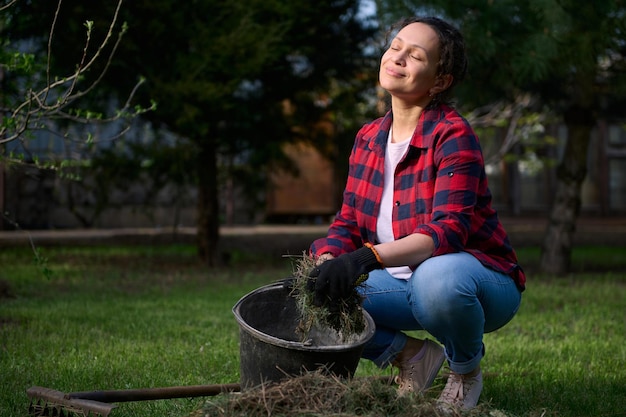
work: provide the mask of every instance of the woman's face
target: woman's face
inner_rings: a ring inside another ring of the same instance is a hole
[[[419,22],[410,24],[401,29],[391,43],[390,48],[382,55],[379,76],[380,85],[393,96],[417,104],[427,104],[430,100],[429,94],[435,94],[441,91],[441,79],[437,75],[439,56],[439,40],[437,34],[430,26]]]

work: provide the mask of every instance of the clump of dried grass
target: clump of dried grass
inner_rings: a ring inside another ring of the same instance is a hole
[[[319,306],[314,305],[314,293],[308,286],[310,272],[316,265],[316,260],[304,253],[301,257],[293,258],[292,285],[291,295],[295,299],[297,308],[300,316],[297,330],[302,342],[310,339],[311,332],[317,329],[331,329],[336,332],[337,340],[349,342],[356,336],[360,335],[367,327],[361,306],[361,297],[355,288],[350,295],[331,308],[327,305]]]
[[[238,393],[233,393],[214,398],[190,417],[261,417],[304,416],[315,417],[327,416],[342,417],[355,416],[372,417],[376,416],[401,417],[457,417],[461,416],[470,417],[488,416],[493,417],[507,417],[499,410],[488,410],[486,406],[480,406],[470,411],[446,410],[439,407],[431,394],[421,395],[414,394],[399,396],[395,387],[389,383],[389,378],[365,377],[346,380],[317,370],[279,383],[265,385]]]

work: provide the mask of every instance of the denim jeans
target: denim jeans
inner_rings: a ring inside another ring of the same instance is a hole
[[[383,368],[389,365],[406,344],[407,336],[401,331],[416,330],[425,330],[444,345],[447,359],[451,370],[460,374],[468,373],[478,366],[484,354],[483,334],[498,329],[510,321],[518,310],[521,300],[521,293],[510,276],[485,267],[469,253],[461,252],[432,257],[420,264],[408,280],[396,279],[385,270],[371,271],[368,279],[359,291],[364,296],[363,307],[372,317],[376,325],[375,335],[366,345],[362,356]]]

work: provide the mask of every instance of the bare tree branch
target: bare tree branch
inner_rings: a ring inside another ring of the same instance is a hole
[[[487,158],[485,162],[487,165],[499,162],[518,143],[524,139],[524,135],[521,134],[519,124],[520,120],[524,114],[530,108],[533,103],[532,97],[529,94],[517,95],[515,102],[511,103],[500,102],[479,108],[465,116],[470,124],[475,127],[489,127],[498,126],[506,123],[507,128],[505,137],[500,147],[496,153]]]
[[[12,0],[7,3],[8,4],[2,5],[0,7],[0,12],[1,12],[9,8],[15,4],[18,0]]]
[[[108,70],[115,54],[127,29],[125,22],[119,31],[117,30],[119,15],[123,0],[118,0],[116,8],[108,28],[106,36],[96,49],[91,57],[88,53],[92,38],[93,22],[87,21],[85,25],[86,29],[86,38],[81,58],[74,73],[66,77],[61,77],[54,81],[51,72],[51,62],[53,54],[52,44],[56,29],[57,21],[62,5],[62,0],[58,0],[47,45],[46,86],[37,91],[32,89],[26,91],[24,100],[18,103],[11,109],[2,109],[10,115],[5,117],[0,128],[0,144],[8,143],[22,138],[25,132],[44,129],[45,121],[64,120],[79,124],[110,123],[126,119],[131,119],[150,110],[154,109],[154,104],[146,108],[137,107],[131,108],[131,103],[139,87],[146,81],[142,78],[138,81],[129,94],[122,108],[115,111],[113,115],[105,117],[98,113],[73,109],[66,110],[71,106],[94,90],[101,81]],[[102,55],[118,31],[117,36],[108,54],[103,68],[94,80],[82,90],[77,91],[79,79],[98,61],[103,59]],[[124,125],[114,137],[116,138],[124,134],[130,127]],[[16,0],[2,7],[5,8],[14,4]]]

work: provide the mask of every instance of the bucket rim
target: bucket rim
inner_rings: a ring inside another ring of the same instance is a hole
[[[358,348],[365,344],[374,336],[375,328],[374,321],[365,309],[361,309],[366,323],[366,330],[361,333],[359,339],[354,342],[335,345],[325,345],[321,346],[313,345],[308,345],[302,342],[285,340],[262,332],[248,324],[243,318],[240,313],[241,305],[252,296],[265,292],[283,288],[283,284],[279,282],[271,284],[265,285],[258,288],[241,297],[233,307],[232,311],[241,329],[255,337],[267,343],[280,347],[311,352],[341,352]]]

